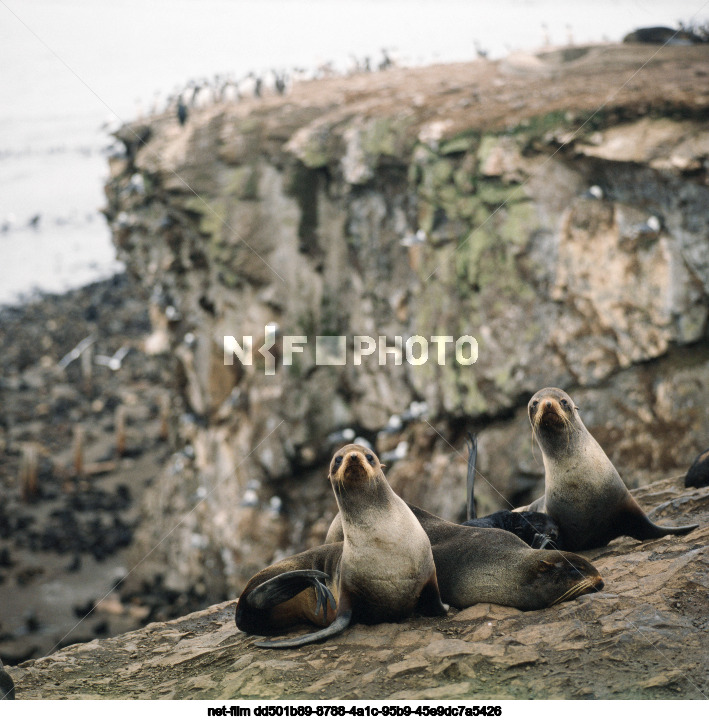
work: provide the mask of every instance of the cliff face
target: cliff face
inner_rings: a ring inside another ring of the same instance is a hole
[[[532,393],[548,384],[566,388],[581,408],[584,420],[630,485],[683,472],[709,438],[709,344],[706,337],[709,282],[709,133],[707,129],[709,54],[705,47],[667,47],[643,66],[655,49],[624,46],[572,49],[543,56],[369,74],[305,83],[286,96],[232,105],[216,105],[194,113],[183,128],[170,116],[120,130],[126,155],[112,159],[107,212],[121,258],[154,293],[153,315],[178,363],[179,391],[186,407],[178,428],[188,452],[175,457],[150,493],[146,512],[155,520],[143,534],[148,549],[189,510],[202,501],[152,557],[155,571],[166,568],[176,587],[199,580],[233,596],[252,573],[279,556],[322,541],[335,505],[325,477],[327,462],[339,443],[330,435],[348,427],[371,439],[382,454],[408,443],[404,459],[390,463],[389,479],[404,498],[453,519],[464,505],[465,454],[460,452],[465,430],[479,430],[479,469],[495,488],[478,483],[480,513],[539,494],[543,470],[533,453],[525,406]],[[354,336],[406,338],[475,336],[480,354],[475,365],[456,364],[450,343],[446,364],[438,365],[432,343],[427,364],[378,364],[376,354],[353,363]],[[258,349],[271,322],[277,323],[275,375],[268,375],[257,351],[252,365],[224,363],[223,336],[250,337]],[[347,336],[346,365],[316,364],[315,336]],[[307,336],[306,348],[285,366],[287,335]]]

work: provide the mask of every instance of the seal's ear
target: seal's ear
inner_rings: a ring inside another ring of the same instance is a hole
[[[574,406],[575,410],[577,410],[577,411],[581,409],[577,406]]]

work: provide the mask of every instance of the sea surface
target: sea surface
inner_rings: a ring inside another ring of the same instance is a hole
[[[577,2],[566,0],[149,0],[0,0],[0,305],[18,302],[36,292],[61,292],[120,271],[101,210],[111,129],[155,108],[164,109],[167,97],[197,79],[229,76],[238,80],[253,72],[304,70],[311,72],[328,63],[345,73],[367,57],[374,68],[384,59],[383,49],[398,63],[412,65],[471,60],[482,52],[493,58],[543,47],[618,40],[635,27],[709,20],[709,2],[703,0],[601,0]]]

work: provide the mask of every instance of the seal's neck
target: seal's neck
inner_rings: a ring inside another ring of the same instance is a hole
[[[555,471],[554,476],[560,471],[568,471],[576,468],[581,465],[595,467],[599,467],[610,463],[604,451],[586,428],[580,418],[576,416],[572,425],[553,432],[540,430],[538,436],[543,453],[544,464],[547,478],[549,478],[551,470]]]
[[[562,427],[546,428],[540,426],[536,431],[536,435],[546,460],[547,456],[558,458],[578,453],[583,447],[582,438],[589,434],[582,423],[580,427],[570,424]]]
[[[395,495],[384,475],[380,473],[374,477],[363,482],[351,483],[341,486],[335,484],[334,488],[336,500],[341,513],[346,520],[363,520],[375,510],[380,514],[381,510],[391,506]]]

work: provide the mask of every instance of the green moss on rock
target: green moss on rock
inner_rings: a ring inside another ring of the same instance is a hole
[[[482,202],[491,207],[497,207],[503,204],[509,204],[519,202],[525,199],[525,193],[522,186],[516,186],[488,180],[484,182],[479,183],[476,195]]]
[[[368,156],[377,157],[384,155],[393,156],[397,155],[401,149],[399,140],[400,128],[398,128],[395,118],[376,118],[367,123],[363,131],[361,139],[361,145],[363,150]]]
[[[226,185],[225,192],[228,196],[237,198],[241,200],[257,200],[259,187],[260,172],[258,166],[241,166],[232,171]]]
[[[505,207],[503,219],[497,229],[498,235],[502,241],[518,247],[525,247],[531,235],[542,226],[534,204],[530,202],[519,202]]]
[[[312,169],[324,167],[331,161],[333,154],[330,146],[331,136],[330,129],[324,127],[309,133],[303,142],[299,144],[296,153],[297,156],[305,166]]]
[[[478,141],[477,134],[473,133],[465,133],[443,142],[440,147],[439,150],[440,155],[444,155],[463,154],[475,148]]]

